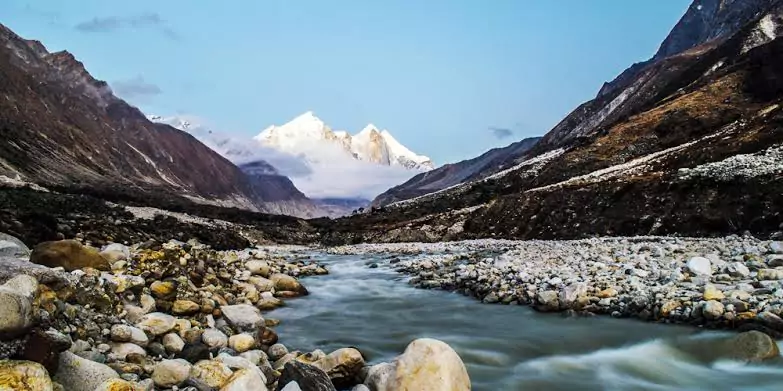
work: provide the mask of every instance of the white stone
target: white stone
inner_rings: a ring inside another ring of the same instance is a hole
[[[711,262],[706,257],[691,257],[687,262],[686,266],[690,272],[698,276],[712,276]]]

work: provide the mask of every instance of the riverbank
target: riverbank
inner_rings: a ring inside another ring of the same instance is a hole
[[[448,243],[366,244],[331,248],[332,254],[390,254],[400,256],[386,259],[396,271],[412,276],[410,283],[421,288],[449,290],[472,296],[489,304],[529,305],[542,312],[565,311],[573,315],[589,316],[598,314],[624,318],[632,317],[647,321],[684,324],[712,328],[762,331],[780,339],[783,334],[783,243],[746,237],[731,236],[710,239],[658,237],[608,238],[562,241],[506,241],[484,240]]]
[[[376,385],[393,384],[396,378],[411,378],[400,371],[415,370],[418,365],[440,365],[444,370],[432,376],[452,375],[462,383],[457,389],[470,389],[464,366],[452,349],[440,341],[414,340],[397,361],[385,365],[383,372],[369,367],[358,349],[344,346],[330,352],[289,350],[274,330],[282,321],[268,316],[267,312],[310,294],[298,278],[329,274],[323,266],[298,252],[296,246],[250,248],[237,251],[217,251],[195,240],[159,243],[153,240],[129,246],[116,243],[96,248],[77,240],[42,242],[31,250],[13,236],[0,233],[0,389],[34,391],[132,391],[175,390],[205,391],[332,390],[350,388],[366,382]],[[435,378],[419,378],[423,385]],[[405,362],[406,368],[396,368],[397,362]],[[440,352],[432,357],[431,348]]]

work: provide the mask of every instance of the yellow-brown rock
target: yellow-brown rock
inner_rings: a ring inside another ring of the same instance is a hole
[[[101,255],[97,249],[84,245],[75,240],[62,240],[39,243],[34,249],[30,258],[31,262],[52,268],[57,267],[62,267],[67,271],[71,271],[89,267],[99,270],[106,271],[110,270],[110,263]]]

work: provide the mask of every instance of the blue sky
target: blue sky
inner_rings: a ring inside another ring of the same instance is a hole
[[[270,124],[280,124],[310,109],[334,128],[357,132],[369,121],[392,132],[396,138],[416,152],[428,154],[438,165],[476,156],[490,148],[505,145],[525,137],[544,134],[577,105],[594,96],[604,81],[611,79],[632,63],[650,57],[691,1],[563,0],[426,0],[365,1],[361,0],[241,1],[219,2],[190,0],[132,1],[81,0],[77,2],[2,0],[0,20],[22,36],[42,41],[50,51],[66,49],[75,54],[96,78],[107,80],[119,95],[149,114],[187,114],[204,118],[214,128],[239,136],[252,136]]]

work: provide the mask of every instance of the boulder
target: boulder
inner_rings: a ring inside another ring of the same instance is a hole
[[[59,383],[68,391],[93,391],[108,379],[119,378],[119,374],[107,365],[106,365],[86,359],[67,351],[60,354],[59,367],[52,379]]]
[[[46,369],[41,364],[29,361],[4,360],[0,360],[0,390],[52,391],[53,389],[53,384]]]
[[[734,346],[733,350],[735,359],[750,361],[759,361],[777,358],[780,356],[779,345],[768,335],[758,331],[747,331],[739,334],[733,337],[731,342]]]
[[[708,284],[704,286],[703,295],[703,300],[717,300],[719,301],[724,299],[725,297],[724,293],[713,285]]]
[[[0,339],[10,339],[22,334],[30,328],[36,322],[33,312],[33,300],[38,287],[38,283],[34,277],[23,275],[19,275],[9,280],[0,287],[0,326]]]
[[[124,361],[128,355],[133,354],[144,356],[147,354],[144,348],[132,343],[117,343],[113,342],[110,344],[112,353],[120,360]]]
[[[202,342],[211,349],[214,349],[226,347],[228,343],[228,337],[224,333],[217,329],[212,328],[204,331],[202,335]]]
[[[723,315],[725,310],[724,306],[721,302],[714,300],[710,300],[705,302],[702,309],[702,313],[705,318],[709,320],[713,320],[718,319]]]
[[[137,322],[136,327],[155,336],[158,336],[166,334],[174,328],[176,323],[176,318],[167,314],[159,312],[154,312],[145,315]]]
[[[267,351],[268,355],[271,360],[275,361],[289,353],[287,347],[282,344],[278,343],[269,347]]]
[[[727,272],[731,277],[746,278],[750,275],[750,271],[748,267],[744,263],[738,262],[733,262],[728,265],[726,269]]]
[[[232,375],[232,371],[223,363],[219,361],[207,360],[201,360],[191,367],[189,378],[196,381],[197,383],[201,383],[213,388],[219,388],[226,384],[229,379]]]
[[[268,277],[270,274],[270,268],[269,264],[265,261],[257,260],[251,260],[245,263],[245,268],[250,271],[254,275],[259,275],[263,277]]]
[[[254,348],[256,344],[255,338],[251,334],[243,333],[239,333],[241,334],[236,334],[229,337],[228,344],[229,347],[234,350],[238,353],[242,353],[246,351],[250,350]]]
[[[199,341],[195,343],[190,343],[186,344],[182,351],[177,355],[178,358],[182,358],[191,363],[194,363],[199,361],[210,357],[210,348],[205,344]]]
[[[686,268],[693,274],[697,276],[712,276],[711,262],[708,258],[696,256],[689,259],[686,264]]]
[[[264,326],[265,322],[259,309],[249,304],[239,304],[235,305],[221,306],[220,309],[224,318],[235,330],[242,332],[253,332]]]
[[[285,365],[278,380],[277,391],[290,390],[293,388],[287,388],[290,383],[296,384],[296,388],[292,389],[299,389],[309,391],[336,391],[335,387],[326,373],[317,367],[293,360]]]
[[[270,346],[277,343],[279,338],[275,331],[269,327],[262,327],[257,333],[257,341],[262,345]]]
[[[416,340],[409,344],[404,353],[395,359],[393,371],[386,371],[378,375],[369,374],[367,385],[372,389],[379,391],[390,391],[407,390],[428,391],[449,390],[458,391],[471,389],[471,385],[466,368],[457,353],[446,343],[432,339],[425,338]]]
[[[59,267],[63,267],[67,271],[77,270],[88,267],[104,271],[109,271],[111,266],[107,260],[101,256],[97,249],[86,246],[75,240],[60,240],[40,243],[34,248],[30,257],[31,262],[52,268]]]
[[[270,280],[274,283],[274,287],[276,291],[288,291],[295,292],[301,295],[306,295],[309,293],[304,286],[295,278],[291,276],[281,273],[277,273],[270,276]]]
[[[357,349],[351,348],[341,348],[327,355],[323,358],[311,364],[317,367],[327,373],[327,374],[337,388],[345,388],[357,383],[356,379],[358,375],[365,363],[361,353]]]
[[[263,378],[259,376],[260,371],[248,369],[240,369],[232,374],[220,390],[221,391],[268,391]]]
[[[22,241],[17,238],[7,234],[0,232],[0,257],[26,258],[30,256],[30,250]]]
[[[549,290],[547,291],[539,291],[536,296],[538,304],[535,308],[540,311],[547,312],[553,311],[557,311],[560,307],[559,300],[559,296],[557,291]]]
[[[172,360],[164,360],[155,365],[151,378],[157,387],[168,388],[181,385],[187,380],[190,374],[191,364],[185,360],[181,359],[176,359]]]
[[[571,308],[577,300],[577,299],[586,295],[587,291],[587,284],[582,282],[578,283],[575,283],[567,286],[560,291],[558,299],[559,299],[559,305],[565,308]]]
[[[380,363],[369,368],[364,384],[368,385],[370,389],[378,391],[379,390],[390,390],[391,385],[389,384],[394,377],[395,365],[391,363]]]
[[[66,273],[58,269],[54,269],[33,263],[27,260],[13,257],[6,257],[0,256],[0,283],[4,283],[11,279],[20,275],[27,275],[33,277],[41,284],[50,284],[51,286],[60,285],[69,285],[74,278],[70,273]]]
[[[193,314],[199,312],[200,308],[199,304],[189,300],[176,300],[173,304],[171,310],[173,314],[178,315],[188,315]]]
[[[162,339],[162,343],[167,352],[172,353],[179,353],[184,349],[185,343],[179,335],[175,333],[167,333]]]
[[[267,383],[267,378],[258,366],[258,361],[255,364],[248,359],[244,357],[240,356],[232,356],[226,353],[220,353],[216,359],[224,364],[231,369],[234,370],[244,369],[256,372],[257,376],[262,379],[263,383]]]
[[[771,312],[766,311],[757,315],[757,319],[765,326],[771,329],[779,332],[783,332],[783,319]]]
[[[175,282],[171,281],[154,281],[150,286],[150,290],[152,294],[155,298],[164,299],[170,298],[175,295],[177,286]]]

